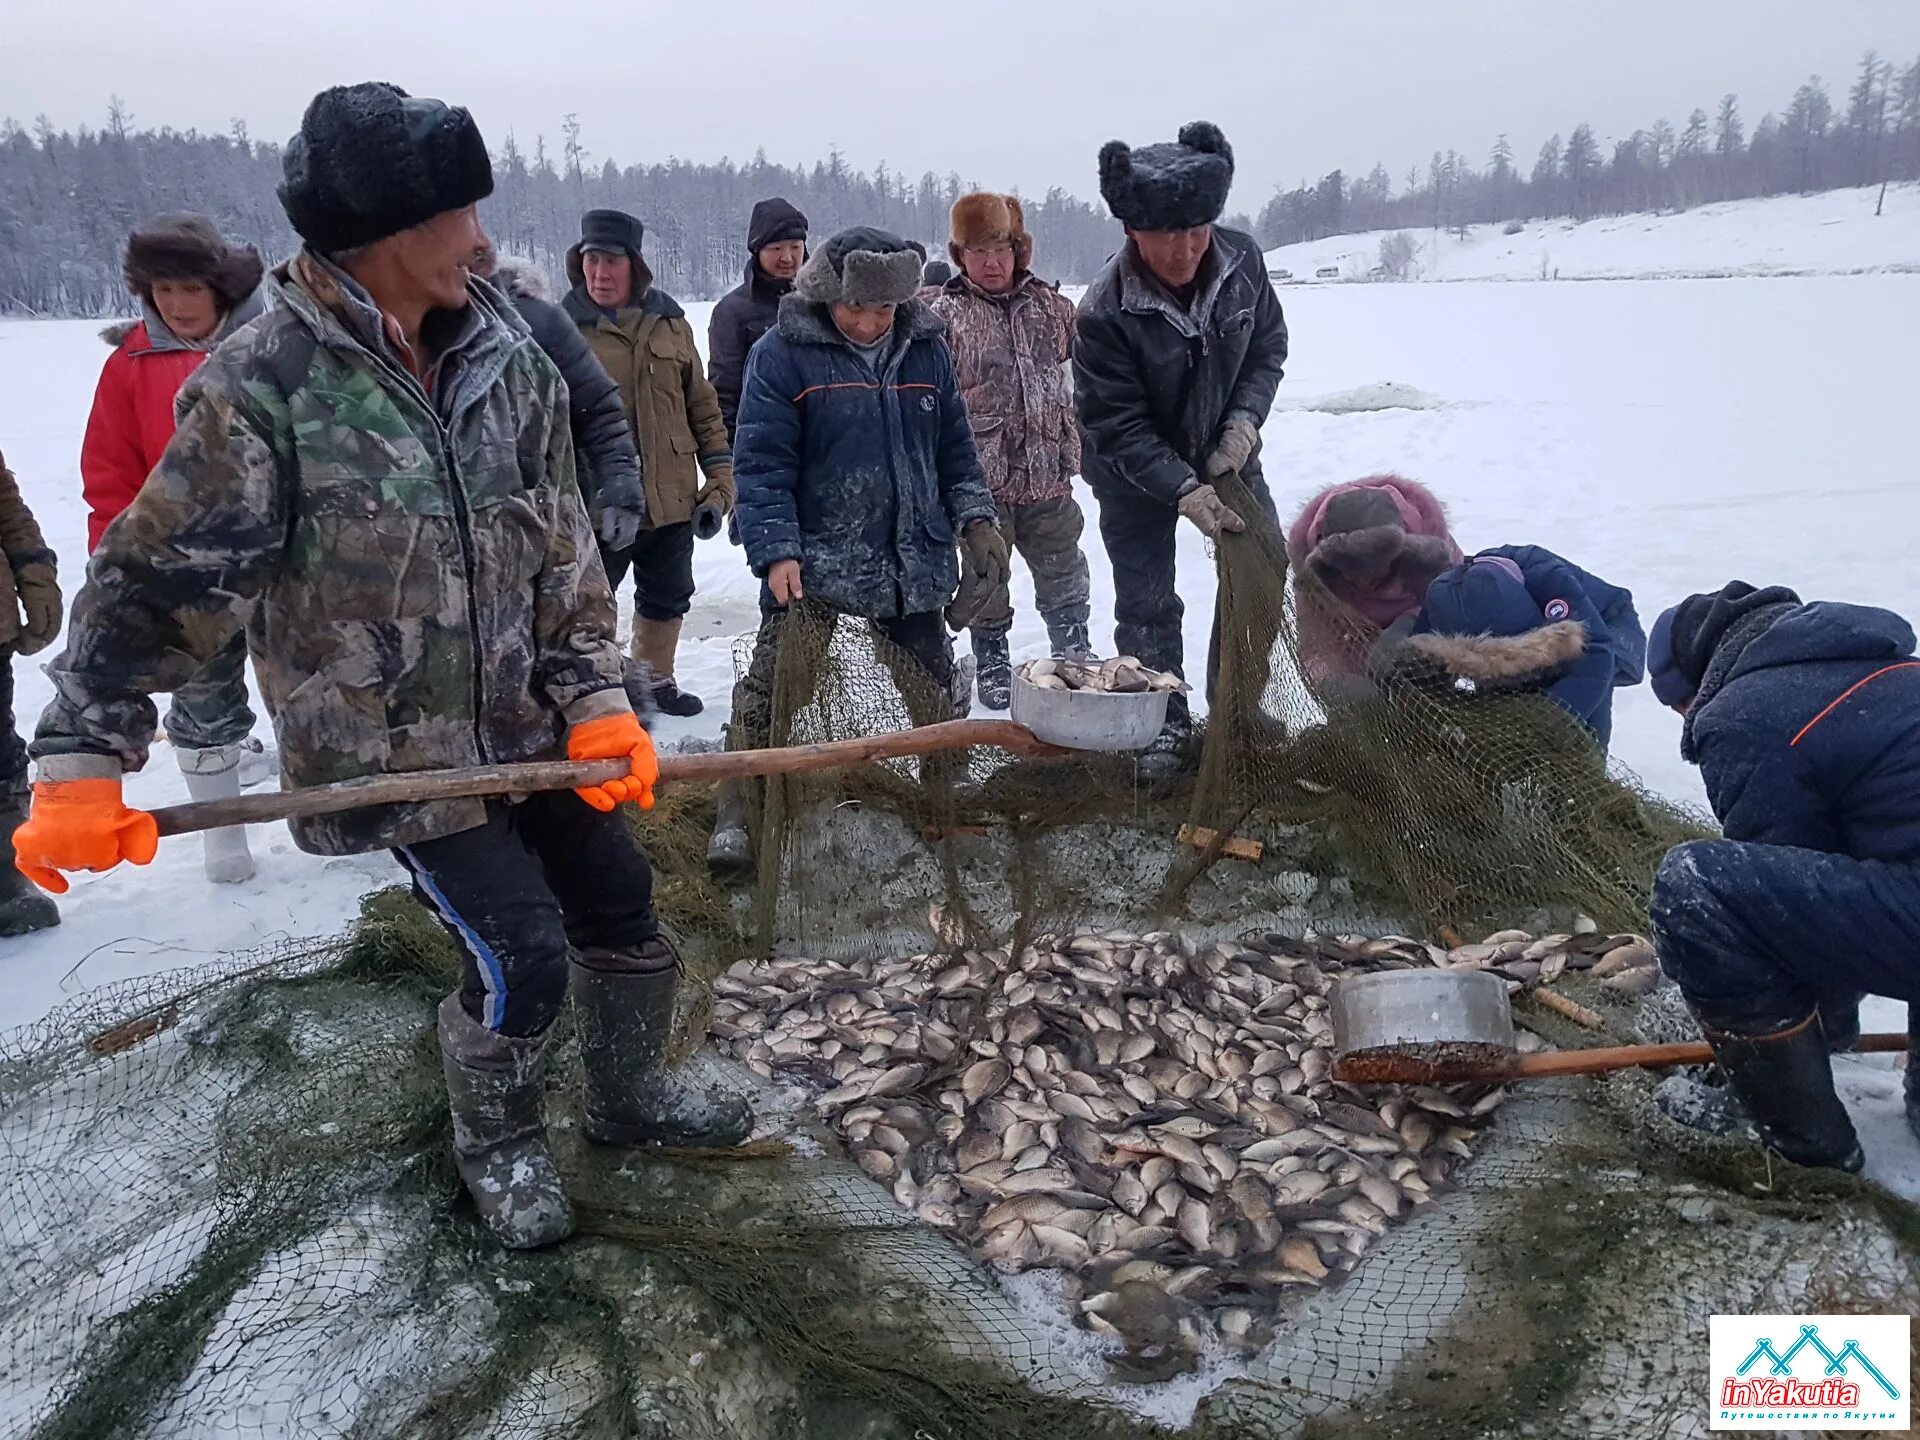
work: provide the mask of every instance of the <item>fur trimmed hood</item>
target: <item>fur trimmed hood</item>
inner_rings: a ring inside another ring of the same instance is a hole
[[[968,248],[1000,243],[1010,244],[1014,252],[1016,271],[1030,270],[1033,252],[1033,239],[1026,229],[1021,202],[1014,196],[982,191],[961,196],[951,209],[949,252],[953,265],[964,273],[963,251]]]
[[[1522,634],[1510,636],[1422,633],[1405,640],[1403,650],[1435,663],[1452,676],[1485,685],[1515,686],[1538,682],[1580,659],[1588,640],[1584,624],[1572,619],[1546,624]]]
[[[153,282],[164,279],[202,281],[212,289],[223,312],[232,311],[259,288],[264,275],[264,263],[255,247],[228,245],[211,219],[192,213],[167,213],[154,218],[131,232],[125,248],[123,271],[128,288],[143,301],[150,301]]]
[[[520,257],[497,257],[491,283],[504,294],[511,298],[550,300],[550,293],[545,272],[534,261]]]

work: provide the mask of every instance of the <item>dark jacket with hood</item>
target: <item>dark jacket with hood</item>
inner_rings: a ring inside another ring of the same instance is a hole
[[[1683,751],[1700,766],[1712,807],[1728,839],[1818,850],[1872,860],[1920,863],[1920,671],[1912,626],[1892,611],[1842,603],[1781,604],[1755,634],[1744,625],[1717,644],[1708,639],[1712,657],[1688,715]]]
[[[754,344],[777,323],[779,301],[793,289],[793,282],[768,276],[758,265],[758,250],[781,240],[806,238],[808,222],[804,214],[784,199],[774,198],[756,202],[750,217],[745,281],[717,302],[709,322],[709,379],[718,397],[729,434],[735,429],[747,357]]]
[[[586,294],[579,244],[565,254],[566,275],[573,287],[561,303],[616,386],[640,455],[648,521],[653,527],[687,523],[702,500],[715,499],[725,511],[733,507],[734,485],[727,429],[712,385],[708,382],[689,323],[679,302],[653,284],[653,274],[638,251],[631,249],[633,301],[610,319]]]
[[[805,594],[849,614],[883,619],[936,611],[951,599],[958,583],[955,538],[968,524],[996,517],[940,323],[918,299],[902,302],[874,373],[835,326],[826,307],[794,295],[781,301],[778,325],[750,352],[735,442],[741,536],[753,571],[762,577],[780,560],[800,560]]]
[[[1613,689],[1640,683],[1644,675],[1646,640],[1629,591],[1605,582],[1540,546],[1507,546],[1487,550],[1437,577],[1413,626],[1407,650],[1452,676],[1485,688],[1537,690],[1573,715],[1605,749],[1610,739]]]
[[[1226,422],[1238,415],[1263,425],[1272,407],[1288,353],[1288,330],[1258,247],[1250,236],[1217,226],[1190,305],[1183,306],[1146,271],[1129,244],[1109,263],[1078,305],[1073,360],[1076,408],[1083,441],[1083,474],[1095,492],[1142,493],[1171,506],[1196,482]],[[1263,489],[1258,442],[1241,475],[1257,493]]]
[[[568,388],[570,425],[575,445],[576,474],[583,496],[591,509],[604,488],[616,496],[636,496],[634,503],[644,506],[639,456],[628,427],[620,393],[568,314],[548,299],[544,279],[537,272],[511,260],[499,260],[492,282],[508,297],[530,329],[535,342],[555,364]]]

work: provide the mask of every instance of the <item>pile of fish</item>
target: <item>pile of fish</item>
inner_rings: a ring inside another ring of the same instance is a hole
[[[1147,668],[1134,656],[1122,656],[1102,661],[1057,657],[1030,661],[1019,667],[1019,674],[1039,689],[1129,693],[1142,693],[1150,691],[1185,692],[1189,687],[1176,675]]]
[[[1585,971],[1607,991],[1624,996],[1646,995],[1661,979],[1655,949],[1646,938],[1635,935],[1604,935],[1583,917],[1576,922],[1582,933],[1534,936],[1524,930],[1503,930],[1478,943],[1445,950],[1437,946],[1421,947],[1435,965],[1485,969],[1505,977],[1512,992],[1537,984],[1550,985],[1568,971]]]
[[[926,1223],[959,1236],[998,1270],[1063,1269],[1082,1325],[1122,1342],[1116,1357],[1147,1367],[1193,1351],[1207,1329],[1234,1346],[1263,1346],[1288,1298],[1340,1282],[1397,1221],[1447,1187],[1503,1093],[1493,1087],[1345,1086],[1332,1081],[1328,993],[1341,974],[1448,963],[1496,968],[1517,986],[1568,966],[1596,965],[1638,943],[1631,937],[1501,935],[1451,951],[1410,939],[1268,934],[1198,947],[1171,933],[1097,932],[1041,937],[1017,953],[975,950],[844,963],[798,959],[738,963],[715,982],[714,1036],[756,1073],[816,1088],[818,1111],[846,1142],[858,1165]]]

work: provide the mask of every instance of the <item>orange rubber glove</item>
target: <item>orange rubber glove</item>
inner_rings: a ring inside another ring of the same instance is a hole
[[[18,870],[41,888],[57,895],[70,889],[61,871],[106,871],[124,860],[141,866],[152,862],[158,847],[157,825],[150,814],[124,806],[120,778],[87,778],[35,783],[30,818],[15,831],[14,841]]]
[[[576,789],[576,793],[594,809],[607,813],[626,800],[636,801],[642,809],[654,808],[653,788],[660,772],[653,742],[636,717],[630,712],[597,717],[571,726],[567,739],[569,759],[575,761],[631,757],[631,770],[627,777]]]

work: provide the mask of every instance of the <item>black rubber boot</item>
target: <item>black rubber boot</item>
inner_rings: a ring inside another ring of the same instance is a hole
[[[467,1014],[457,993],[443,1001],[438,1011],[438,1029],[453,1125],[456,1166],[484,1222],[501,1243],[512,1249],[532,1249],[556,1243],[573,1233],[574,1216],[546,1138],[542,1077],[546,1037],[517,1038],[490,1031]]]
[[[1057,658],[1090,659],[1092,655],[1087,623],[1057,624],[1049,622],[1048,630],[1052,654]]]
[[[1138,757],[1137,773],[1140,783],[1151,786],[1172,784],[1189,768],[1192,736],[1191,721],[1187,714],[1171,710],[1160,733]]]
[[[749,827],[750,800],[747,782],[742,779],[722,782],[718,790],[716,822],[709,841],[707,860],[711,874],[722,880],[740,880],[750,876],[754,869],[754,857]]]
[[[1809,1015],[1791,1028],[1762,1036],[1748,1036],[1715,1029],[1703,1021],[1703,1029],[1732,1090],[1751,1114],[1761,1142],[1796,1164],[1858,1173],[1865,1160],[1849,1116],[1836,1095],[1827,1043],[1814,1015]]]
[[[653,707],[661,714],[684,718],[695,716],[703,713],[704,703],[701,698],[681,690],[673,680],[655,683],[652,689]]]
[[[972,647],[976,663],[976,684],[981,703],[991,711],[1007,711],[1010,705],[1011,673],[1008,640],[1006,634],[990,635],[973,632]]]
[[[1818,1003],[1819,1024],[1830,1053],[1838,1054],[1852,1050],[1859,1040],[1861,1033],[1860,1006],[1863,996],[1856,992],[1825,996]]]
[[[663,937],[632,951],[587,950],[577,955],[572,966],[571,986],[586,1084],[582,1132],[595,1143],[624,1146],[726,1147],[741,1144],[751,1131],[753,1115],[745,1100],[705,1092],[675,1074],[664,1062],[673,1035],[674,1003],[680,977],[679,956]]]
[[[0,811],[0,845],[5,849],[0,854],[0,936],[17,936],[56,926],[60,923],[60,915],[54,900],[15,868],[12,840],[14,832],[26,819],[24,812],[16,807]]]

